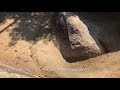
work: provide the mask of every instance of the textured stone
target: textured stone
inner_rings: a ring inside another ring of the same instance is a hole
[[[78,59],[81,60],[83,60],[100,55],[100,54],[104,53],[104,51],[99,43],[93,39],[93,37],[91,36],[89,31],[87,27],[79,18],[76,14],[68,12],[59,12],[57,13],[58,12],[54,13],[50,21],[50,25],[52,30],[53,38],[57,40],[53,40],[57,43],[57,46],[59,49],[61,53],[65,59],[71,62]]]

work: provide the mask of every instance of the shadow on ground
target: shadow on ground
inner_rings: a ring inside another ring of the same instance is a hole
[[[10,41],[9,46],[13,46],[16,42],[17,43],[18,40],[26,40],[26,41],[35,43],[39,40],[43,38],[46,38],[47,38],[48,41],[51,39],[46,37],[49,37],[50,35],[50,30],[48,26],[49,18],[50,18],[50,14],[47,14],[43,12],[1,12],[0,15],[0,21],[1,21],[0,23],[5,23],[3,22],[7,19],[14,19],[14,22],[8,26],[8,27],[3,30],[2,31],[1,33],[9,27],[19,22],[18,26],[11,31],[13,32],[10,32],[11,42]]]

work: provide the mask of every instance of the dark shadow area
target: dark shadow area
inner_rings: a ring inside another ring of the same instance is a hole
[[[5,29],[6,31],[6,29],[14,24],[17,24],[15,23],[19,22],[18,26],[11,31],[13,32],[10,32],[11,42],[10,41],[9,46],[11,46],[15,44],[18,40],[27,40],[25,41],[36,43],[37,41],[43,39],[41,38],[45,38],[49,39],[48,42],[51,39],[46,37],[50,36],[50,31],[48,25],[49,20],[50,16],[50,15],[48,12],[47,14],[43,12],[1,12],[0,14],[1,18],[0,16],[0,21],[3,21],[0,23],[4,23],[2,22],[6,20],[4,19],[14,19],[14,22],[2,30],[1,31],[0,33],[4,32]]]

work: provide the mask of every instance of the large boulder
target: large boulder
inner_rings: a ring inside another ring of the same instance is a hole
[[[57,12],[53,14],[50,21],[50,26],[52,31],[53,39],[55,44],[59,49],[64,58],[69,62],[73,62],[77,60],[83,60],[100,55],[103,53],[104,53],[104,51],[98,41],[94,39],[93,38],[90,34],[90,33],[87,27],[79,18],[75,13],[67,12]]]
[[[31,71],[24,71],[26,70],[21,68],[17,69],[19,68],[14,68],[10,66],[3,64],[0,63],[0,78],[38,78],[38,76],[34,75],[31,73],[29,72]]]

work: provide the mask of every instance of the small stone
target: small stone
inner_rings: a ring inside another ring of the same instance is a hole
[[[23,61],[26,62],[28,62],[28,60]]]

